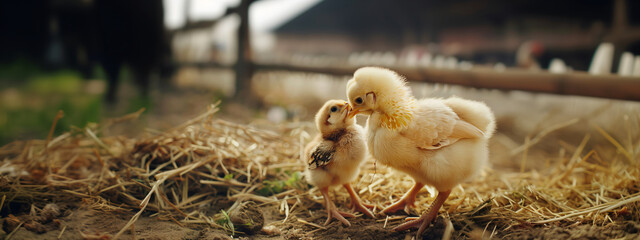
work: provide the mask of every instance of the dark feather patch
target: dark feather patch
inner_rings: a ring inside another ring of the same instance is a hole
[[[308,164],[310,169],[314,169],[318,167],[323,167],[331,163],[335,150],[333,143],[325,141],[316,146],[311,154]]]

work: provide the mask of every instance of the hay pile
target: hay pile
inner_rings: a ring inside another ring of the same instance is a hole
[[[327,229],[317,224],[325,215],[320,204],[321,196],[317,189],[309,187],[299,176],[304,167],[300,159],[301,150],[314,124],[296,123],[277,133],[213,118],[218,109],[214,104],[204,114],[168,131],[134,139],[122,137],[100,137],[100,132],[112,124],[137,118],[139,112],[109,122],[102,128],[91,126],[44,140],[35,140],[13,143],[0,148],[0,189],[2,197],[1,207],[20,206],[38,210],[52,202],[77,202],[84,206],[103,211],[137,212],[114,238],[131,228],[142,213],[151,213],[159,218],[182,225],[200,224],[235,232],[224,210],[212,214],[202,207],[214,205],[221,197],[231,202],[255,201],[261,205],[281,209],[283,223],[311,225],[316,230],[305,233],[310,234]],[[577,146],[569,146],[553,162],[547,161],[546,171],[505,171],[489,170],[479,178],[455,188],[441,212],[448,219],[445,235],[456,238],[471,237],[471,232],[479,228],[488,236],[508,236],[513,230],[547,226],[604,225],[628,220],[640,221],[640,142],[625,147],[601,129],[594,128],[611,143],[593,150],[585,149],[590,139],[589,134]],[[400,198],[413,184],[411,179],[369,159],[354,187],[359,191],[363,200],[376,205],[376,211]],[[435,190],[429,189],[418,196],[415,214],[425,211],[435,196]],[[399,223],[406,216],[386,216],[376,220],[387,229]],[[346,191],[335,191],[337,205],[346,207],[348,196]],[[526,150],[536,146],[530,142],[522,148],[526,156]]]
[[[277,184],[278,180],[290,178],[283,170],[292,168],[300,171],[298,141],[293,138],[212,118],[219,108],[213,104],[206,113],[178,127],[157,135],[138,139],[129,139],[122,137],[98,137],[100,130],[95,126],[77,130],[46,141],[38,140],[12,143],[0,149],[2,180],[1,190],[4,204],[42,205],[51,202],[78,201],[91,208],[104,211],[139,211],[115,237],[116,238],[131,226],[144,211],[155,212],[159,218],[174,221],[180,224],[199,223],[225,229],[230,227],[221,214],[205,214],[201,207],[210,205],[214,196],[223,195],[232,200],[251,199],[260,202],[274,202],[283,194],[272,197],[259,196],[255,192],[265,192],[268,196],[273,187],[280,187],[279,192],[290,186],[271,186],[265,183]],[[138,118],[139,112],[115,121]]]

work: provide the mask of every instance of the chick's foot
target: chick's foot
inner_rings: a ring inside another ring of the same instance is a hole
[[[332,218],[334,218],[340,221],[345,225],[348,226],[346,227],[351,226],[350,222],[344,218],[347,217],[355,217],[355,215],[348,213],[340,211],[337,208],[333,203],[331,203],[330,207],[327,208],[327,215],[328,213],[327,219],[324,224],[325,225],[329,224]]]
[[[409,213],[409,207],[415,207],[415,204],[416,196],[421,189],[423,188],[424,184],[416,182],[412,188],[398,201],[389,206],[382,211],[383,213],[387,214],[391,214],[401,210],[403,210],[408,213]]]
[[[414,220],[409,221],[398,226],[393,229],[395,231],[401,231],[406,230],[412,228],[419,228],[416,234],[416,239],[419,239],[422,234],[431,223],[436,217],[440,208],[448,197],[451,191],[444,192],[440,192],[433,203],[431,205],[428,211],[419,218]]]
[[[372,209],[376,206],[373,205],[364,203],[360,201],[351,204],[351,210],[354,211],[358,211],[372,218],[376,218],[375,217],[373,213],[370,209]]]
[[[419,237],[430,224],[436,218],[437,214],[437,210],[435,211],[430,211],[419,218],[415,219],[416,218],[407,218],[408,221],[394,228],[393,231],[401,231],[413,228],[419,228],[417,235]]]
[[[363,203],[362,201],[349,183],[343,185],[347,190],[350,196],[351,200],[350,207],[352,211],[358,211],[372,218],[375,218],[374,215],[369,209],[372,209],[376,206],[369,204]]]
[[[321,191],[325,200],[325,204],[327,212],[327,219],[324,224],[325,225],[326,225],[330,222],[332,218],[335,218],[343,223],[344,225],[349,226],[351,225],[349,221],[344,218],[347,217],[355,217],[355,215],[349,213],[343,212],[338,210],[334,203],[329,199],[328,192],[328,188],[322,188]]]

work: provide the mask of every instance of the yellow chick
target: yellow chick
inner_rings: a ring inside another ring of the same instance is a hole
[[[368,115],[366,140],[369,151],[379,162],[410,175],[415,180],[415,184],[399,201],[384,209],[383,213],[392,213],[413,206],[417,194],[425,184],[435,187],[439,193],[428,211],[416,220],[407,222],[395,228],[396,231],[419,227],[417,234],[418,238],[430,223],[436,218],[438,211],[449,195],[452,188],[478,173],[488,160],[488,140],[495,130],[495,119],[491,110],[483,103],[454,97],[446,99],[436,99],[430,98],[417,100],[412,95],[403,77],[391,70],[373,67],[365,67],[357,70],[347,84],[347,96],[352,109],[350,116],[360,113]]]
[[[316,125],[320,133],[305,147],[305,156],[307,157],[308,167],[305,172],[306,180],[319,188],[324,198],[328,216],[325,225],[329,223],[332,218],[336,218],[347,226],[351,225],[344,217],[355,217],[355,215],[339,211],[328,195],[328,187],[342,184],[350,194],[352,207],[373,218],[373,215],[369,209],[372,205],[364,204],[350,184],[356,177],[363,162],[367,150],[364,138],[364,129],[356,124],[350,112],[350,108],[347,102],[339,100],[328,100],[315,116]]]

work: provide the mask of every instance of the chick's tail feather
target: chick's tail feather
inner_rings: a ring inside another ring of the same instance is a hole
[[[487,139],[491,137],[496,130],[495,116],[491,110],[487,105],[482,102],[464,99],[456,97],[452,97],[445,100],[445,104],[451,108],[461,119],[473,125],[482,131]]]

